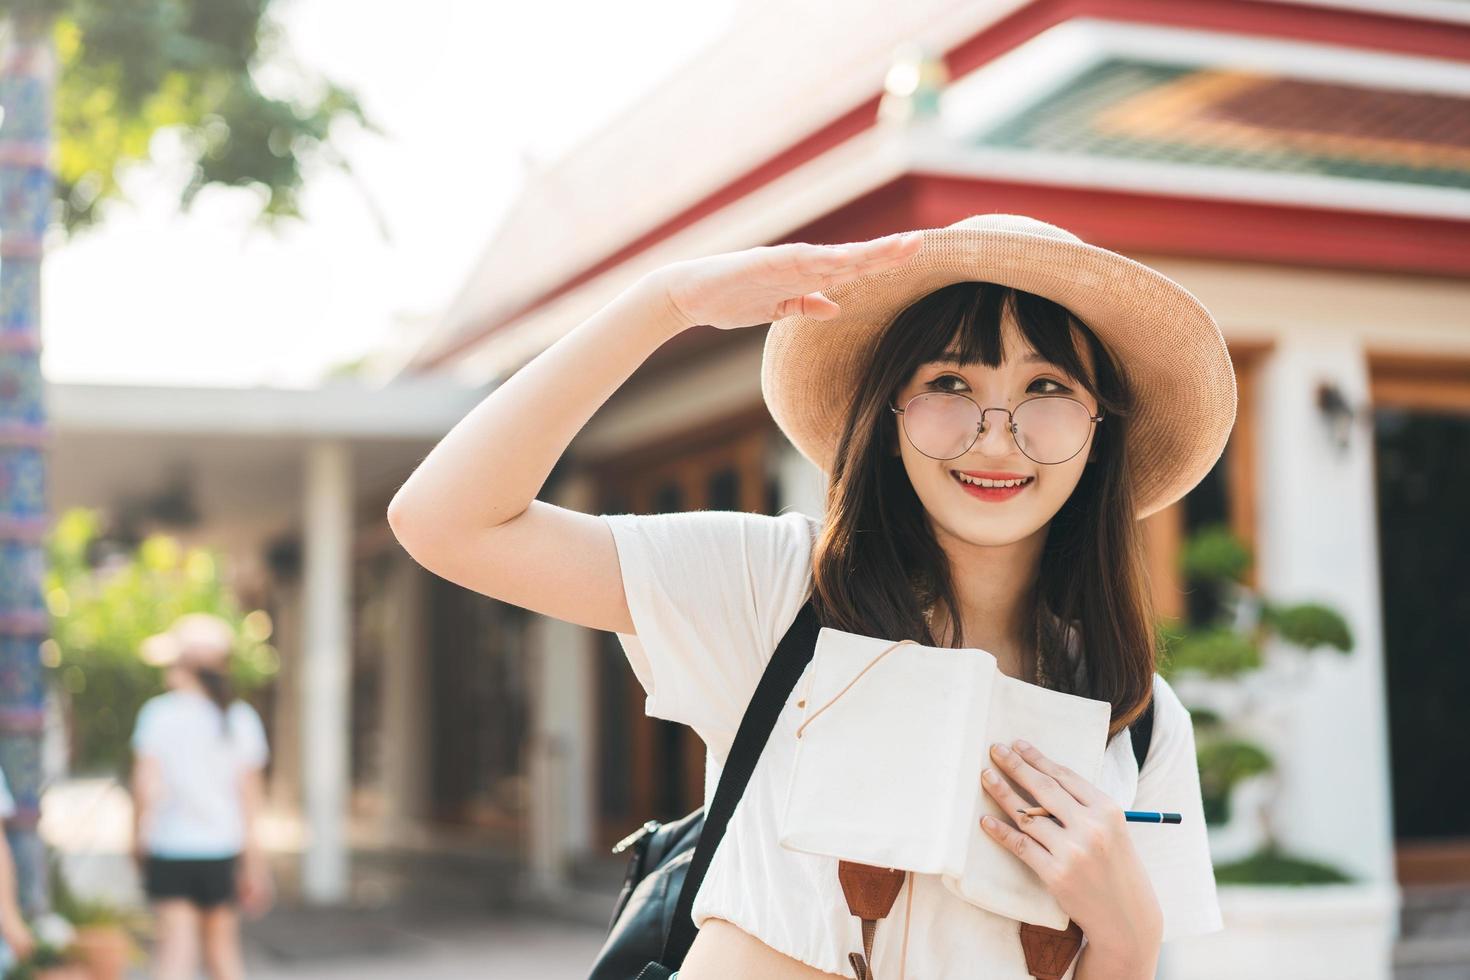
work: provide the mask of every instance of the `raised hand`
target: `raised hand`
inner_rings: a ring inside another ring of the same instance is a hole
[[[859,242],[834,245],[791,243],[758,247],[673,263],[654,273],[666,292],[668,303],[686,326],[703,324],[726,330],[766,323],[790,314],[801,314],[820,320],[832,319],[841,311],[838,305],[821,293],[823,289],[864,275],[902,265],[917,253],[922,243],[922,232],[916,231]]]

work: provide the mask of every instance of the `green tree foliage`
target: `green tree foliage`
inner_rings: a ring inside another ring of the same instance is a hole
[[[1285,641],[1303,648],[1331,647],[1341,652],[1349,652],[1353,646],[1351,631],[1345,620],[1333,610],[1315,603],[1304,603],[1292,605],[1280,605],[1267,602],[1262,605],[1262,624],[1273,630]]]
[[[1253,743],[1229,737],[1219,737],[1200,740],[1197,756],[1206,823],[1223,824],[1230,818],[1229,795],[1232,787],[1245,778],[1270,771],[1273,765],[1271,758],[1263,749]]]
[[[1241,860],[1217,865],[1214,870],[1217,884],[1276,885],[1304,885],[1346,883],[1354,880],[1336,868],[1319,862],[1294,856],[1271,846]]]
[[[98,222],[100,204],[121,196],[118,177],[123,168],[148,161],[154,134],[175,127],[193,164],[193,172],[180,202],[186,211],[200,190],[209,185],[251,187],[261,195],[264,221],[297,216],[306,171],[318,163],[351,174],[350,164],[331,144],[333,125],[344,118],[372,132],[380,132],[351,92],[292,63],[279,28],[267,17],[270,0],[6,0],[2,7],[13,23],[49,24],[59,62],[55,98],[58,219],[71,232]],[[269,77],[270,95],[257,83]]]
[[[270,640],[269,618],[261,611],[242,615],[221,575],[222,556],[211,549],[182,547],[175,539],[162,535],[149,536],[130,554],[118,555],[94,568],[93,561],[99,539],[99,513],[79,507],[62,514],[45,541],[48,561],[44,590],[51,621],[51,636],[43,651],[44,661],[68,697],[73,726],[73,770],[122,773],[129,762],[128,740],[140,705],[148,698],[163,691],[162,670],[144,662],[138,654],[143,638],[167,628],[180,614],[199,611],[218,614],[236,625],[237,644],[232,662],[232,678],[240,695],[258,688],[278,671],[279,657]]]
[[[1175,634],[1168,641],[1168,671],[1195,670],[1212,677],[1227,677],[1258,667],[1261,663],[1260,648],[1251,637],[1224,626],[1214,626]]]
[[[1193,582],[1211,582],[1221,580],[1242,582],[1252,563],[1250,550],[1227,525],[1210,525],[1192,534],[1183,547],[1179,559],[1180,567],[1186,578]]]

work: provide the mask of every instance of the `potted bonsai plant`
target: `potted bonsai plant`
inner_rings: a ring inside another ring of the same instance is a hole
[[[68,951],[39,941],[29,956],[15,964],[5,973],[5,980],[89,980],[90,974],[85,966]]]
[[[127,911],[105,900],[80,897],[70,888],[57,857],[53,854],[50,860],[50,884],[53,910],[72,925],[75,932],[70,948],[75,959],[85,966],[88,976],[95,980],[122,980],[129,963],[135,956],[137,947],[129,928],[132,918]]]
[[[66,919],[52,911],[38,916],[30,924],[35,943],[28,956],[10,965],[5,971],[3,980],[89,980],[90,973],[77,957],[73,948],[75,929]]]
[[[1206,980],[1252,976],[1357,976],[1372,953],[1367,945],[1383,917],[1381,888],[1357,883],[1340,869],[1288,850],[1280,843],[1274,811],[1281,778],[1269,747],[1259,740],[1272,715],[1289,711],[1293,694],[1301,690],[1314,657],[1350,654],[1354,644],[1348,624],[1338,612],[1318,603],[1279,603],[1245,584],[1252,557],[1246,545],[1225,526],[1214,525],[1191,534],[1181,553],[1182,572],[1213,613],[1201,624],[1160,623],[1161,670],[1189,706],[1194,724],[1201,788],[1226,931],[1169,943],[1161,957],[1161,977]],[[1269,671],[1270,683],[1254,683]]]

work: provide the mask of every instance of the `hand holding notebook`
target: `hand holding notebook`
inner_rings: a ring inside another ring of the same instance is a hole
[[[949,891],[996,914],[1057,929],[1065,928],[1069,919],[1032,870],[984,832],[978,822],[986,812],[1015,823],[980,786],[990,744],[1025,738],[1048,757],[1094,783],[1099,780],[1111,711],[1109,703],[1030,685],[1001,673],[994,656],[984,650],[929,647],[822,628],[804,686],[797,694],[805,708],[778,842],[784,847],[861,863],[940,875]]]

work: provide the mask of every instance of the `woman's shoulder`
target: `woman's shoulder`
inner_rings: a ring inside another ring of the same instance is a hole
[[[177,691],[167,690],[146,698],[139,707],[134,720],[134,742],[149,740],[162,729],[171,729],[178,725],[181,714],[179,710],[180,699]]]
[[[256,710],[252,704],[243,698],[236,697],[229,705],[228,709],[231,713],[249,716],[253,716],[257,715]]]
[[[619,544],[636,540],[676,553],[718,554],[743,557],[750,563],[809,554],[821,525],[818,519],[799,511],[791,510],[775,515],[735,510],[691,510],[649,514],[618,513],[600,515],[612,530]]]
[[[178,704],[180,700],[178,691],[170,689],[151,696],[144,700],[139,709],[139,718],[145,714],[154,715],[166,712]]]
[[[605,513],[600,516],[607,522],[651,527],[728,528],[780,528],[799,529],[808,534],[814,533],[822,525],[819,519],[793,509],[785,510],[775,515],[735,509],[693,509],[642,514],[636,513]]]
[[[229,705],[227,713],[232,726],[244,725],[252,734],[259,732],[263,727],[263,721],[254,706],[242,698],[238,698]]]
[[[1192,725],[1191,714],[1167,679],[1156,671],[1153,676],[1152,686],[1153,690],[1154,718],[1155,727],[1173,727]]]
[[[776,515],[756,514],[746,514],[749,521],[748,530],[769,535],[773,541],[789,552],[806,555],[810,553],[822,528],[822,520],[800,511],[788,510]]]

